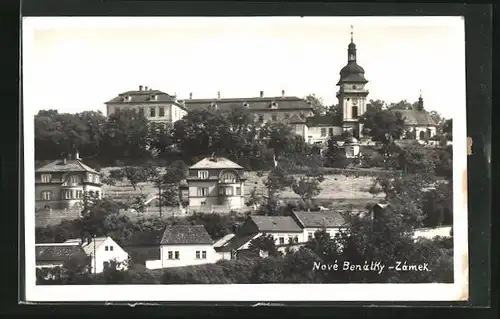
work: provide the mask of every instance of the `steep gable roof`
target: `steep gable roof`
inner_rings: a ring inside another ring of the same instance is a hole
[[[400,113],[402,118],[404,119],[406,125],[414,125],[433,126],[437,126],[437,124],[427,111],[409,110],[403,110],[395,109],[397,110],[393,110],[393,112],[398,113]]]
[[[45,172],[49,173],[58,172],[89,172],[97,174],[101,174],[100,173],[86,165],[80,160],[76,159],[69,159],[65,161],[63,160],[57,160],[52,162],[37,169],[35,172]]]
[[[295,113],[293,114],[292,114],[288,120],[288,123],[293,124],[302,124],[307,122],[307,120],[300,117],[300,116]]]
[[[305,228],[319,228],[326,227],[324,228],[333,227],[340,227],[345,225],[346,221],[342,214],[336,211],[325,211],[315,212],[297,211],[292,213],[296,218],[299,223]]]
[[[302,230],[292,217],[288,216],[252,216],[248,218],[250,218],[255,224],[260,232],[301,232]]]
[[[64,262],[76,257],[74,256],[81,257],[87,256],[83,250],[80,245],[71,243],[52,243],[48,244],[36,244],[35,246],[36,262]]]
[[[171,225],[166,227],[161,240],[161,245],[188,244],[213,244],[213,241],[203,225]]]
[[[228,159],[223,157],[211,158],[207,157],[198,162],[190,167],[189,169],[224,169],[228,168],[237,169],[244,169],[241,166]]]
[[[158,230],[156,231],[145,231],[135,232],[126,240],[121,244],[124,246],[153,246],[160,245],[164,230]]]

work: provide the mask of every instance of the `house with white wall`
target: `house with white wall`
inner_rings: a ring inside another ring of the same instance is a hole
[[[117,270],[126,270],[128,267],[128,262],[129,256],[127,252],[110,237],[95,237],[88,240],[76,239],[69,239],[64,243],[80,245],[86,254],[90,259],[90,267],[91,273],[102,273],[114,260],[117,264]]]
[[[159,259],[145,261],[146,268],[151,269],[156,269],[187,266],[214,263],[220,259],[214,248],[214,242],[203,225],[167,225],[163,232],[161,238],[153,237],[149,237],[156,242],[142,243],[150,247],[159,247]]]
[[[304,242],[303,231],[293,218],[290,216],[249,216],[239,230],[239,234],[244,235],[258,234],[271,235],[274,239],[276,245],[283,245],[291,242],[295,243]]]
[[[319,231],[324,230],[329,233],[332,238],[343,229],[347,228],[347,222],[343,215],[339,211],[330,211],[309,212],[305,211],[296,211],[292,213],[292,217],[297,223],[303,231],[302,237],[304,242],[314,238],[315,232]]]

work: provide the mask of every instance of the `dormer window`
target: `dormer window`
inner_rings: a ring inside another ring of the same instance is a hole
[[[216,109],[218,108],[218,106],[215,102],[211,102],[210,105],[211,108]]]
[[[270,107],[274,109],[278,107],[278,103],[276,102],[272,102],[270,105]]]
[[[201,179],[208,179],[209,175],[208,171],[198,171],[198,178]]]
[[[131,100],[131,96],[127,96],[129,95],[125,96],[124,95],[123,100],[125,102],[130,102]]]
[[[153,101],[157,101],[158,100],[158,96],[155,94],[153,95],[151,95],[150,100]]]
[[[244,104],[243,102],[243,106],[247,108],[249,107],[249,104],[245,102]]]

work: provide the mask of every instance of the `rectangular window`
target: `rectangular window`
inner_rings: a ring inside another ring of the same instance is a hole
[[[285,242],[284,237],[279,237],[279,244],[284,244]]]
[[[168,251],[168,259],[173,259],[173,251]]]
[[[156,117],[156,109],[153,107],[151,107],[150,110],[150,117]]]
[[[264,116],[261,114],[259,114],[258,117],[258,122],[260,123],[264,122]]]
[[[225,190],[225,194],[228,196],[232,196],[233,194],[233,187],[226,187]]]
[[[175,259],[178,260],[180,259],[179,255],[179,251],[175,251]]]
[[[241,187],[236,187],[236,195],[240,196],[241,194]]]
[[[209,172],[207,171],[198,171],[198,178],[201,179],[208,179],[209,175]]]
[[[71,175],[69,180],[70,184],[71,185],[75,185],[79,184],[80,180],[80,177],[77,175]]]
[[[109,250],[112,251],[113,251],[113,246],[109,246]]]
[[[278,115],[274,114],[272,116],[272,121],[277,121],[277,116]]]
[[[314,233],[310,232],[308,234],[308,239],[311,240],[313,239],[313,234]]]
[[[328,131],[329,129],[329,136],[333,136],[333,128],[329,128]]]
[[[108,251],[109,250],[109,246],[105,246],[105,251]]]
[[[326,128],[321,128],[321,137],[325,137],[326,135]]]
[[[120,111],[120,107],[115,107],[115,113],[121,112]]]
[[[99,175],[95,175],[94,180],[95,183],[99,184],[100,183],[99,178],[100,180]]]
[[[138,113],[141,115],[145,116],[145,108],[144,107],[140,107],[138,110]]]
[[[206,259],[207,258],[206,253],[206,251],[202,251],[202,259]]]
[[[164,117],[165,115],[165,108],[162,106],[160,106],[159,109],[159,117]]]
[[[44,183],[49,183],[51,180],[51,175],[49,174],[42,174],[41,177],[41,181]]]
[[[200,259],[200,251],[196,251],[196,259]]]
[[[202,187],[197,189],[197,196],[208,196],[208,188]]]
[[[83,191],[81,190],[77,190],[76,193],[76,197],[79,199],[83,198]]]
[[[50,191],[42,191],[41,196],[42,196],[42,200],[51,200],[52,196],[52,192]]]

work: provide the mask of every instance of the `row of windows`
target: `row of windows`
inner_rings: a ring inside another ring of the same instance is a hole
[[[63,186],[65,186],[78,185],[82,183],[82,177],[79,175],[70,175],[63,184]],[[100,177],[99,179],[99,175],[88,173],[87,178],[89,182],[98,183],[99,183]],[[52,180],[52,175],[50,174],[41,174],[41,182],[44,183],[50,183]]]
[[[219,195],[234,196],[232,195],[240,196],[241,194],[241,187],[235,187],[235,189],[231,186],[220,186],[219,189]],[[209,188],[207,187],[200,187],[198,188],[197,189],[197,196],[208,196],[209,194]]]
[[[81,190],[63,190],[62,189],[60,198],[69,200],[72,199],[83,199],[84,195],[83,191]],[[44,200],[52,200],[53,198],[53,192],[51,191],[42,191],[41,194],[41,199]],[[94,192],[88,192],[93,194],[90,195],[92,196],[94,195],[99,196],[99,191]]]
[[[257,117],[257,121],[261,123],[264,122],[264,115],[262,114],[258,114]],[[271,121],[277,121],[278,119],[278,115],[276,114],[272,114],[271,117]],[[300,112],[299,115],[299,116],[301,119],[305,119],[306,118],[306,114],[304,112]],[[284,113],[284,119],[287,120],[290,118],[290,114],[288,113]]]
[[[279,237],[277,238],[278,244],[282,245],[285,244],[285,237]],[[293,243],[297,243],[299,242],[298,237],[298,236],[292,236],[294,237],[289,237],[289,241],[290,240],[290,238]]]
[[[113,251],[113,248],[115,247],[111,246],[105,246],[105,251]]]
[[[321,137],[326,137],[327,133],[327,128],[321,128]],[[333,128],[328,128],[328,134],[329,136],[333,136]]]
[[[172,259],[178,260],[180,259],[180,255],[179,251],[168,251],[168,259],[170,260],[174,260]]]
[[[195,257],[197,258],[195,259],[206,259],[207,257],[207,252],[205,251],[196,251]]]

